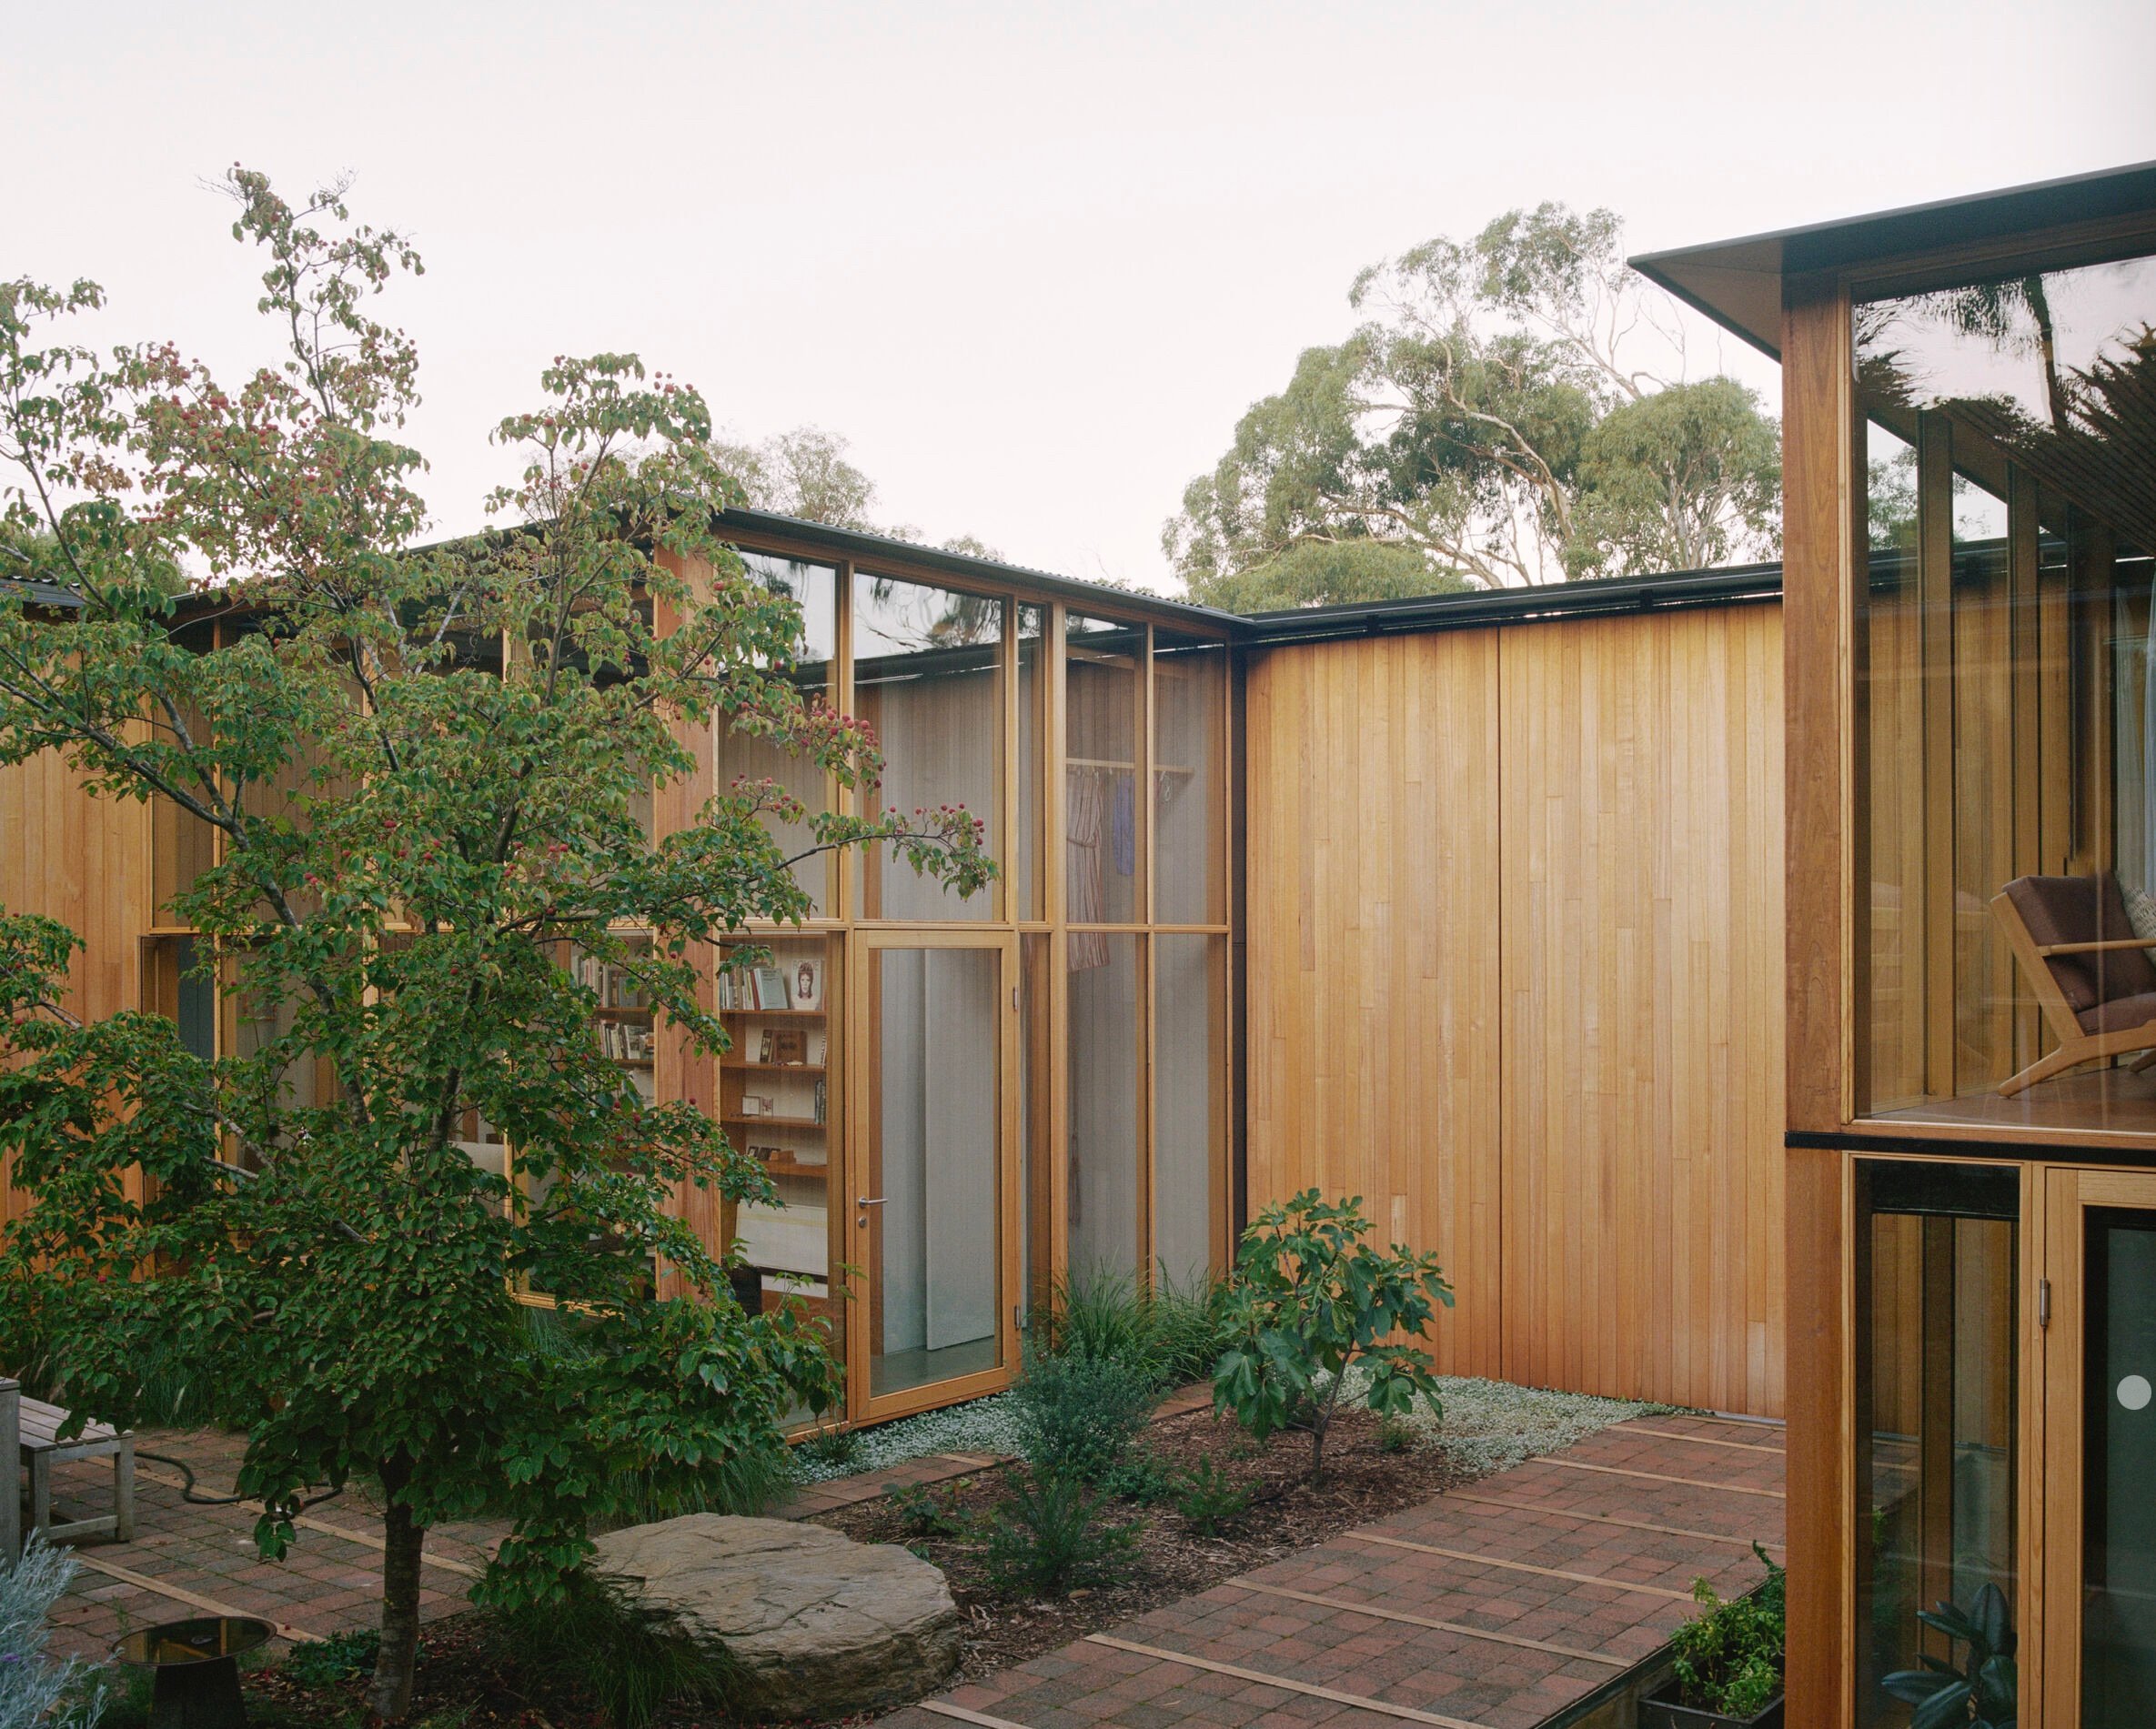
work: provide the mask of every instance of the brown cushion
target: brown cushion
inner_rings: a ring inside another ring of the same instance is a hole
[[[2093,1034],[2113,1032],[2141,1026],[2156,1020],[2156,992],[2144,992],[2104,1001],[2079,1013],[2077,1018],[2084,1031]]]
[[[2023,877],[2004,889],[2037,946],[2101,940],[2130,940],[2135,937],[2116,876],[2108,871],[2091,877]],[[2145,951],[2138,949],[2107,953],[2048,957],[2048,965],[2069,1006],[2080,1016],[2101,1004],[2156,991],[2156,968]]]

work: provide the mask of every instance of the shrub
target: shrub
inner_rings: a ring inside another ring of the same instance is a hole
[[[89,1729],[100,1717],[104,1702],[102,1685],[82,1664],[46,1657],[47,1618],[75,1573],[75,1562],[66,1551],[49,1548],[39,1534],[33,1533],[17,1559],[0,1558],[0,1729]],[[0,1491],[15,1493],[15,1483],[12,1467]]]
[[[1785,1572],[1755,1543],[1754,1551],[1767,1569],[1767,1582],[1750,1595],[1723,1603],[1704,1579],[1694,1581],[1693,1594],[1702,1612],[1676,1630],[1671,1639],[1682,1704],[1738,1718],[1753,1716],[1782,1690],[1785,1644]]]
[[[1379,1415],[1405,1415],[1418,1398],[1440,1411],[1434,1365],[1427,1353],[1411,1345],[1382,1342],[1395,1332],[1425,1336],[1439,1302],[1450,1308],[1454,1296],[1435,1259],[1397,1245],[1383,1254],[1363,1241],[1374,1227],[1362,1216],[1360,1197],[1328,1204],[1314,1188],[1264,1211],[1247,1229],[1223,1298],[1223,1316],[1233,1336],[1214,1372],[1214,1402],[1260,1438],[1299,1421],[1312,1434],[1311,1478],[1322,1471],[1325,1441],[1336,1406],[1350,1385],[1349,1366],[1361,1369],[1356,1383],[1361,1399]]]
[[[294,1684],[311,1689],[326,1688],[371,1674],[380,1647],[379,1628],[360,1628],[335,1634],[322,1639],[296,1644],[277,1666],[280,1674]]]
[[[1100,1485],[1123,1463],[1133,1442],[1145,1424],[1159,1397],[1159,1382],[1119,1358],[1031,1353],[1016,1388],[1022,1452],[1038,1474]]]
[[[841,1470],[851,1467],[858,1462],[861,1445],[859,1435],[853,1431],[831,1426],[823,1426],[798,1444],[801,1453],[820,1466]]]
[[[1924,1657],[1925,1669],[1893,1673],[1882,1678],[1881,1686],[1890,1696],[1914,1706],[1910,1729],[1946,1729],[1947,1725],[1970,1725],[1970,1729],[2012,1729],[2018,1714],[2018,1674],[2014,1654],[2018,1644],[2006,1598],[1995,1584],[1984,1584],[1967,1613],[1944,1601],[1918,1617],[1926,1625],[1969,1648],[1966,1668],[1959,1670],[1930,1656]]]
[[[1208,1283],[1184,1290],[1164,1281],[1156,1290],[1142,1292],[1129,1275],[1097,1273],[1065,1278],[1057,1286],[1054,1302],[1036,1331],[1035,1346],[1046,1354],[1113,1360],[1155,1380],[1163,1389],[1208,1376],[1225,1339],[1221,1320],[1218,1286]]]
[[[1237,1484],[1230,1473],[1210,1459],[1204,1459],[1184,1474],[1174,1499],[1176,1510],[1199,1536],[1213,1537],[1222,1526],[1241,1516],[1252,1503],[1253,1490]]]
[[[1105,1523],[1099,1518],[1103,1498],[1073,1478],[1023,1470],[1013,1473],[1011,1493],[988,1517],[986,1563],[991,1580],[1000,1590],[1022,1590],[1039,1595],[1063,1595],[1077,1584],[1105,1576],[1113,1563],[1134,1546],[1140,1528],[1138,1522]]]
[[[1115,1497],[1147,1506],[1174,1497],[1178,1479],[1163,1459],[1152,1450],[1143,1447],[1133,1447],[1121,1463],[1109,1473],[1103,1486]]]
[[[499,1613],[496,1623],[523,1663],[533,1666],[550,1682],[577,1688],[595,1697],[618,1729],[647,1729],[665,1706],[677,1700],[722,1705],[729,1695],[730,1672],[723,1654],[693,1642],[628,1605],[589,1573],[570,1574],[564,1595],[550,1606],[528,1605]]]
[[[1377,1422],[1374,1439],[1377,1450],[1385,1453],[1404,1453],[1414,1450],[1419,1439],[1412,1423],[1396,1417],[1385,1416]]]
[[[887,1496],[907,1535],[916,1537],[966,1535],[969,1525],[958,1504],[958,1491],[966,1480],[962,1479],[945,1496],[939,1496],[932,1487],[900,1483],[891,1487]]]

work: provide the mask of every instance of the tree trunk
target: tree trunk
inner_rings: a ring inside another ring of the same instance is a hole
[[[420,1568],[426,1533],[400,1496],[411,1475],[408,1463],[383,1470],[382,1478],[388,1493],[384,1522],[384,1574],[380,1648],[376,1662],[370,1701],[370,1720],[378,1723],[402,1723],[410,1707],[419,1623]]]

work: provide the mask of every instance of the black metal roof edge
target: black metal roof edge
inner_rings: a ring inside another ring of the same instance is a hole
[[[1252,615],[1247,621],[1254,644],[1270,644],[1394,632],[1445,629],[1641,611],[1729,605],[1780,598],[1783,569],[1779,562],[1765,562],[1626,579],[1591,579],[1536,587],[1469,591],[1395,600],[1283,610]]]
[[[1628,258],[1627,265],[1646,276],[1670,296],[1718,327],[1738,337],[1778,367],[1782,358],[1778,342],[1751,329],[1692,290],[1682,282],[1657,268],[1658,260],[1677,254],[1647,255]]]
[[[1750,235],[1712,243],[1643,253],[1627,260],[1633,268],[1646,269],[1677,260],[1772,245],[1781,247],[1787,270],[1823,268],[2015,232],[2156,211],[2156,158],[2083,173]]]
[[[14,595],[23,599],[25,604],[67,609],[78,609],[83,604],[81,597],[72,590],[59,585],[43,581],[16,578],[0,578],[0,595]]]
[[[999,560],[955,552],[872,532],[843,528],[771,512],[729,508],[719,518],[721,531],[737,530],[749,538],[760,534],[825,547],[859,563],[900,562],[952,574],[1005,583],[1021,582],[1069,602],[1124,608],[1202,625],[1214,633],[1244,634],[1248,621],[1240,615],[1142,590],[1120,588]]]
[[[2156,159],[1682,247],[1664,248],[1630,256],[1627,263],[1688,306],[1778,359],[1778,351],[1760,334],[1747,330],[1672,278],[1669,266],[1684,262],[1707,263],[1718,256],[1773,249],[1778,275],[1821,269],[1932,250],[1943,246],[2131,215],[2156,212]]]

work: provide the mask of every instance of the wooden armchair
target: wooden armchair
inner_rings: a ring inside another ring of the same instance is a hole
[[[2107,871],[2090,877],[2023,877],[2010,884],[1990,902],[2059,1047],[2000,1084],[1997,1091],[2007,1098],[2077,1066],[2134,1052],[2146,1053],[2131,1066],[2137,1072],[2156,1061],[2156,966],[2147,952],[2154,945],[2133,933],[2117,877]]]

